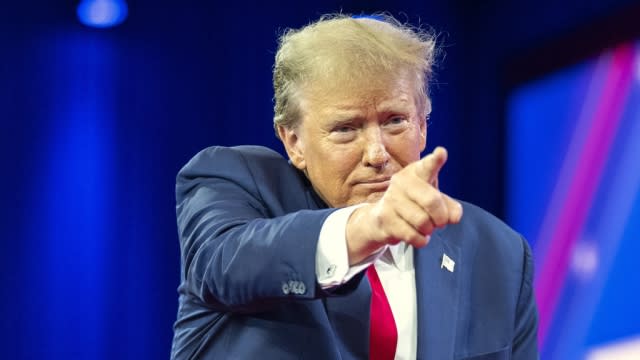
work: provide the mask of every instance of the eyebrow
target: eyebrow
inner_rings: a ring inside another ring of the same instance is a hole
[[[332,128],[353,123],[365,118],[366,114],[358,107],[353,107],[345,104],[333,106],[328,113],[329,120],[326,124],[327,127]],[[403,114],[410,115],[412,102],[408,97],[403,96],[384,101],[378,104],[376,108],[376,112],[381,113],[388,113]]]
[[[396,98],[384,101],[380,103],[376,106],[376,112],[398,112],[402,113],[407,112],[412,104],[411,100],[407,98],[401,97],[403,98]],[[339,105],[332,108],[332,112],[335,116],[334,117],[339,119],[344,118],[356,118],[362,116],[362,111],[357,108],[354,109],[353,107],[347,105],[341,106]]]
[[[364,116],[358,112],[351,112],[353,113],[332,114],[329,120],[325,123],[324,127],[328,130],[334,129],[334,128],[346,125],[351,125],[363,120]]]
[[[409,112],[412,103],[410,99],[405,97],[399,97],[401,98],[396,98],[381,102],[376,108],[376,111],[381,112],[391,112],[404,113]]]

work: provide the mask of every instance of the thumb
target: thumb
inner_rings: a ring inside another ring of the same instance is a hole
[[[438,175],[440,171],[446,162],[448,155],[447,150],[443,147],[438,146],[432,152],[417,162],[415,169],[417,175],[428,182],[433,186],[437,188],[438,186]]]

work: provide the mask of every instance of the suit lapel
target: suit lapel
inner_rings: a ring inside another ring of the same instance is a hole
[[[438,231],[433,233],[430,243],[426,247],[414,250],[414,260],[416,279],[416,291],[418,315],[418,336],[417,359],[452,359],[454,354],[456,327],[458,313],[459,293],[461,274],[459,267],[465,265],[459,263],[462,259],[459,247],[445,240]],[[444,254],[456,263],[451,273],[446,267],[441,268]]]

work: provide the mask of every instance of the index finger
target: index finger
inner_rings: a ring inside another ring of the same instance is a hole
[[[448,154],[446,149],[444,147],[438,146],[431,153],[419,160],[415,167],[417,175],[421,178],[426,180],[432,184],[437,183],[437,180],[439,172],[447,161]]]

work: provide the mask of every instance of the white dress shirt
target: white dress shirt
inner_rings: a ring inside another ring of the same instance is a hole
[[[349,217],[359,205],[336,210],[325,221],[321,229],[316,256],[316,273],[320,287],[327,288],[337,286],[346,282],[373,263],[374,263],[393,314],[397,329],[398,335],[395,360],[411,360],[416,359],[417,347],[417,317],[415,275],[413,260],[413,248],[403,243],[384,247],[360,263],[350,267],[348,261],[348,255],[346,241],[346,224]]]

